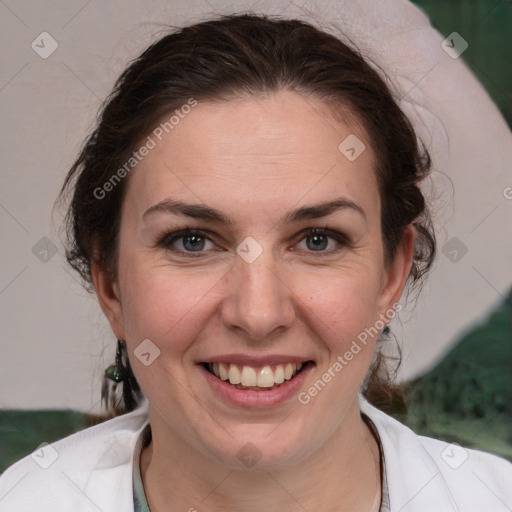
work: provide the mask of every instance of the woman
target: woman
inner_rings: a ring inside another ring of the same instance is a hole
[[[117,401],[115,388],[103,390],[115,418],[38,450],[7,470],[0,480],[0,510],[135,511],[299,510],[354,511],[510,510],[512,506],[512,465],[498,457],[418,436],[377,408],[396,396],[378,345],[397,311],[404,287],[418,285],[434,259],[435,240],[420,183],[428,176],[431,160],[381,78],[355,50],[305,22],[236,14],[191,26],[159,39],[125,70],[103,109],[99,122],[67,177],[62,193],[71,191],[68,260],[95,293],[118,341],[117,361],[106,373],[113,385],[123,383],[122,402]]]

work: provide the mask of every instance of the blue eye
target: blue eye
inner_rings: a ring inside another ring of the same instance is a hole
[[[166,233],[155,240],[155,246],[170,250],[181,255],[197,257],[208,251],[206,244],[211,242],[212,246],[209,250],[220,250],[205,232],[201,230],[187,228],[176,232]],[[299,242],[306,241],[306,252],[319,253],[319,256],[331,254],[340,250],[344,247],[350,246],[350,242],[346,236],[336,231],[318,228],[311,228],[299,233]],[[330,240],[335,242],[329,250],[325,250],[329,245]],[[181,248],[175,247],[176,242],[180,241]]]
[[[206,241],[213,243],[205,234],[202,230],[187,229],[171,233],[167,233],[161,237],[156,241],[156,245],[160,247],[169,248],[178,241],[182,240],[181,245],[186,250],[178,249],[170,249],[179,253],[189,253],[194,252],[199,253],[204,251]]]
[[[305,235],[302,240],[311,241],[311,245],[306,242],[306,247],[314,252],[326,252],[330,253],[334,250],[325,251],[325,249],[329,243],[329,240],[334,240],[339,245],[348,245],[348,241],[346,237],[340,233],[334,231],[316,228],[312,228],[303,233]]]

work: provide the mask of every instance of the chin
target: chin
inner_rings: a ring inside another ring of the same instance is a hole
[[[216,458],[218,462],[225,466],[235,470],[267,471],[294,466],[306,457],[304,443],[299,439],[291,439],[288,432],[269,434],[269,428],[262,430],[259,424],[257,432],[253,424],[249,430],[253,430],[254,434],[249,436],[247,432],[242,436],[227,436],[224,444],[218,443],[212,446],[210,437],[206,444],[208,452]]]

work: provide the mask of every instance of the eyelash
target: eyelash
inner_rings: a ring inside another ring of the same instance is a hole
[[[169,247],[175,242],[180,239],[188,236],[197,235],[214,243],[212,239],[204,231],[187,227],[183,230],[172,232],[167,232],[157,237],[154,241],[154,246],[164,248],[176,253],[193,257],[202,257],[205,251],[184,251],[175,249]],[[300,238],[297,243],[309,237],[318,236],[326,236],[333,239],[342,246],[347,247],[351,247],[351,243],[347,237],[341,233],[330,229],[322,228],[308,228],[299,233]],[[328,251],[307,251],[317,256],[321,257],[330,255],[343,249],[339,247]]]

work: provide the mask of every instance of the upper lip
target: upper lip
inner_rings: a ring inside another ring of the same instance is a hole
[[[197,362],[197,364],[206,363],[231,363],[238,364],[242,366],[252,366],[256,367],[268,365],[273,365],[289,363],[303,363],[314,360],[312,358],[297,356],[274,354],[276,355],[258,356],[252,356],[241,354],[225,354],[205,358]]]

